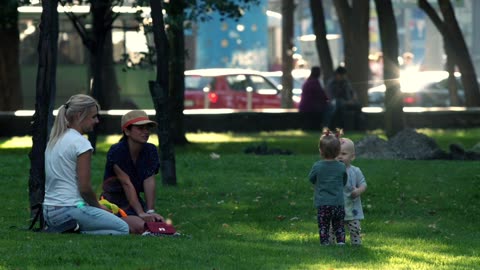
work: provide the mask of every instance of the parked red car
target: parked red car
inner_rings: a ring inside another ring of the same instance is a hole
[[[243,109],[247,110],[252,109],[277,108],[281,108],[281,93],[271,81],[263,76],[257,71],[242,69],[235,69],[220,68],[216,69],[207,69],[189,70],[185,71],[185,94],[184,109],[191,109],[224,108],[235,109]]]

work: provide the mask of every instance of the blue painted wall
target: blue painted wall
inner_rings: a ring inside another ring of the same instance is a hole
[[[207,22],[202,22],[198,23],[198,27],[196,41],[196,59],[195,68],[248,68],[260,70],[266,70],[268,66],[267,61],[268,35],[268,29],[266,12],[267,8],[267,0],[262,0],[259,6],[251,7],[239,21],[228,19],[220,22],[220,16],[216,14],[212,15],[213,19]]]

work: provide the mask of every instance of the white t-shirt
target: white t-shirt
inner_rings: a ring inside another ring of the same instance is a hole
[[[53,206],[74,206],[84,201],[79,192],[78,185],[78,178],[76,170],[77,166],[77,156],[93,149],[89,141],[74,129],[68,129],[52,148],[45,150],[45,172],[46,176],[45,187],[45,196],[43,204]]]

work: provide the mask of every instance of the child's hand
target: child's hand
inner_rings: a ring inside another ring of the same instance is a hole
[[[351,198],[355,198],[359,196],[360,196],[360,190],[358,188],[354,187],[352,189],[351,196],[350,194]]]
[[[352,187],[351,197],[354,198],[360,197],[360,196],[364,191],[365,193],[366,187],[365,185],[361,185],[358,187]]]

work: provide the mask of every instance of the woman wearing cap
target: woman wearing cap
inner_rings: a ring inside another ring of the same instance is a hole
[[[102,196],[110,202],[115,204],[125,211],[127,216],[122,218],[129,224],[131,233],[140,234],[144,232],[144,226],[145,222],[156,221],[163,221],[163,217],[155,212],[155,176],[158,172],[160,167],[158,154],[156,146],[147,142],[150,134],[150,131],[157,126],[156,122],[150,120],[145,112],[140,110],[135,110],[127,113],[122,117],[121,126],[123,132],[123,136],[119,142],[111,146],[108,152],[105,170]],[[143,193],[143,198],[139,195]]]

